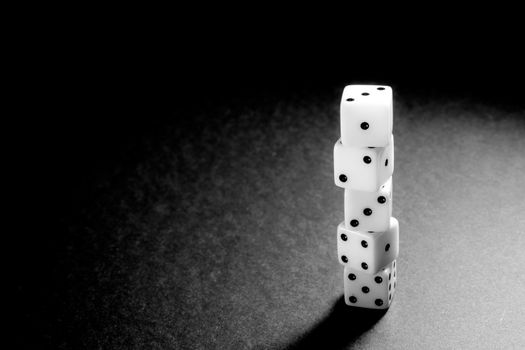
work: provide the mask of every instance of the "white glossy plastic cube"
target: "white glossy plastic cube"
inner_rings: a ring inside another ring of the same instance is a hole
[[[390,135],[390,143],[385,147],[365,147],[363,148],[344,146],[339,139],[334,146],[334,180],[336,185],[343,188],[361,191],[377,191],[392,175],[394,167],[394,140],[393,135]]]
[[[392,176],[380,188],[378,191],[373,192],[359,191],[347,189],[344,190],[344,210],[345,226],[360,231],[384,231],[388,230],[390,223],[390,218],[392,215]]]
[[[344,267],[344,298],[347,305],[358,307],[374,309],[385,309],[390,307],[394,297],[396,286],[397,275],[396,270],[396,260],[382,268],[375,274],[371,274],[348,267]]]
[[[377,273],[383,267],[390,263],[398,257],[399,249],[399,223],[393,216],[390,220],[390,225],[388,230],[381,232],[354,231],[346,227],[343,221],[339,226],[337,230],[337,246],[338,260],[342,265],[371,274]]]
[[[341,103],[340,112],[341,134],[342,143],[346,146],[363,147],[371,146],[376,147],[384,147],[389,143],[392,132],[393,118],[393,103],[392,90],[389,86],[379,85],[349,85],[344,88]]]

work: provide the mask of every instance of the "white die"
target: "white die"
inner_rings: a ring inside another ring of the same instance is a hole
[[[365,231],[384,231],[388,230],[390,223],[390,218],[392,214],[392,176],[382,185],[378,191],[374,192],[358,191],[347,189],[344,190],[344,210],[345,226],[350,227],[356,230]]]
[[[344,295],[345,303],[352,306],[375,309],[387,309],[391,304],[394,297],[396,285],[396,260],[384,267],[375,274],[371,274],[348,267],[344,267]]]
[[[338,259],[341,264],[357,270],[366,272],[369,274],[374,274],[382,268],[397,258],[399,250],[399,223],[393,216],[390,220],[390,226],[388,230],[381,232],[374,232],[374,233],[359,231],[354,231],[346,228],[343,221],[338,227],[337,232],[337,247]]]
[[[361,148],[344,146],[339,139],[334,146],[334,180],[336,185],[343,188],[361,191],[377,191],[392,175],[394,167],[394,140],[393,135],[390,135],[390,143],[385,147],[367,147]]]
[[[340,110],[341,134],[342,143],[346,146],[363,147],[373,146],[374,147],[384,147],[389,143],[392,132],[393,118],[393,106],[392,89],[388,86],[364,85],[347,85],[344,90],[342,97]]]

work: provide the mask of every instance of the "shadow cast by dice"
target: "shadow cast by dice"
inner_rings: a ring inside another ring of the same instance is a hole
[[[328,315],[296,341],[288,345],[285,349],[343,349],[358,339],[361,335],[367,331],[384,316],[388,309],[377,310],[347,306],[342,296],[336,302]]]

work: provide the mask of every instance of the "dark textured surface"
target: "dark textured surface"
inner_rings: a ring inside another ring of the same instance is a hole
[[[400,245],[398,289],[393,305],[385,315],[347,309],[340,300],[343,290],[342,269],[336,258],[336,227],[343,218],[343,190],[333,185],[333,145],[339,136],[338,89],[326,94],[291,97],[206,110],[184,122],[167,122],[141,144],[141,158],[118,165],[94,180],[90,177],[88,190],[72,192],[73,212],[64,214],[59,224],[65,227],[64,236],[55,243],[51,277],[37,287],[35,307],[22,312],[41,341],[60,348],[240,349],[247,348],[302,348],[330,343],[333,348],[379,348],[408,349],[431,348],[523,348],[525,344],[525,273],[525,190],[523,184],[525,169],[525,114],[523,109],[496,107],[470,100],[416,100],[406,95],[396,95],[394,127],[395,142],[394,199],[393,215],[400,220]],[[35,285],[21,284],[22,295]]]

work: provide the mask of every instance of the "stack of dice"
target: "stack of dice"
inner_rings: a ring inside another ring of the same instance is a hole
[[[334,149],[334,171],[335,185],[344,188],[344,221],[337,227],[337,250],[339,262],[344,266],[344,298],[347,305],[376,309],[386,309],[391,305],[396,287],[396,261],[399,249],[399,225],[397,220],[392,217],[392,177],[394,165],[394,147],[392,131],[393,117],[393,106],[392,89],[387,86],[363,85],[349,85],[344,88],[340,111],[341,137],[336,143]]]

